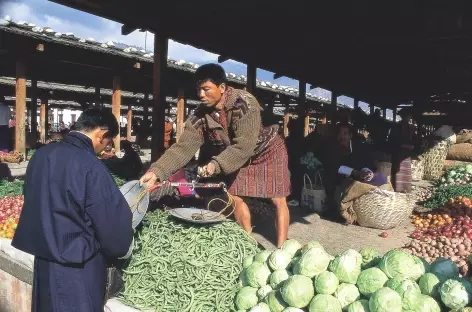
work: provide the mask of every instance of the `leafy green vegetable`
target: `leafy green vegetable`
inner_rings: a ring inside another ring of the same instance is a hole
[[[302,246],[297,240],[293,239],[290,239],[285,241],[281,248],[282,249],[289,253],[291,256],[292,257],[296,255],[302,247]]]
[[[335,274],[338,278],[341,283],[348,283],[355,284],[359,275],[361,271],[362,257],[359,252],[349,249],[336,257],[329,265],[329,270]]]
[[[269,277],[269,284],[273,290],[277,289],[281,286],[282,282],[288,279],[289,277],[289,273],[284,269],[280,270],[277,270],[271,273],[271,274]]]
[[[428,208],[433,208],[435,209],[440,208],[451,198],[457,198],[458,196],[462,196],[472,198],[472,183],[464,185],[444,186],[439,187],[435,190],[433,194],[423,205]]]
[[[471,302],[470,283],[464,279],[447,279],[441,286],[439,290],[440,295],[441,299],[445,306],[451,309],[459,309],[463,308]]]
[[[339,285],[339,281],[335,274],[331,272],[327,271],[325,271],[315,277],[314,285],[315,287],[316,293],[323,294],[331,295],[335,292]]]
[[[349,305],[347,311],[348,312],[369,312],[369,301],[364,299],[363,299],[356,301]]]
[[[235,301],[236,306],[238,309],[243,310],[249,309],[257,305],[258,301],[257,293],[257,289],[249,286],[245,286],[247,287],[244,287],[237,293]]]
[[[361,267],[363,270],[366,269],[376,266],[379,262],[381,258],[380,254],[379,253],[376,249],[372,248],[364,248],[360,250],[360,253],[362,257],[362,263]]]
[[[441,284],[445,279],[444,277],[439,274],[435,273],[426,273],[420,278],[419,283],[418,282],[422,294],[430,296],[436,299],[440,298],[439,297],[439,288]]]
[[[388,277],[378,268],[374,267],[365,270],[361,272],[357,280],[357,285],[361,294],[368,298],[376,291],[384,286],[388,279]]]
[[[245,276],[247,283],[248,281],[249,286],[257,288],[261,287],[267,284],[268,279],[271,273],[269,269],[265,264],[259,262],[255,262],[248,266],[245,270]]]
[[[327,269],[332,257],[325,251],[323,247],[319,246],[320,247],[313,247],[304,252],[300,258],[295,264],[293,268],[293,273],[296,274],[304,275],[311,278],[323,272]]]
[[[317,312],[321,311],[326,312],[341,312],[342,310],[340,302],[333,296],[332,295],[318,294],[313,299],[310,303],[309,306],[308,311],[311,312]]]
[[[269,267],[273,270],[277,270],[286,269],[290,262],[292,258],[291,254],[289,252],[282,249],[277,249],[270,255],[267,262],[268,262]]]
[[[341,305],[341,308],[344,310],[352,303],[360,299],[360,293],[357,287],[353,284],[345,283],[341,283],[334,294],[335,297],[337,298]]]
[[[0,198],[9,197],[14,197],[23,195],[23,189],[24,181],[18,180],[13,181],[11,182],[4,180],[0,180]]]
[[[378,290],[373,294],[369,300],[369,306],[370,312],[402,312],[402,300],[399,294],[395,291],[389,288],[385,287]]]
[[[282,299],[290,306],[298,308],[303,308],[308,306],[314,295],[314,288],[313,283],[311,279],[305,276],[301,275],[294,275],[284,282],[281,291]]]
[[[379,264],[379,268],[390,278],[408,278],[416,281],[426,272],[425,263],[419,258],[410,254],[405,251],[401,250],[391,250],[384,255],[381,260]]]

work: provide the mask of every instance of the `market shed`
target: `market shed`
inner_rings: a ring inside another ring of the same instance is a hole
[[[146,29],[155,32],[153,92],[158,98],[162,88],[162,75],[166,68],[167,40],[171,39],[219,54],[219,62],[231,59],[248,64],[248,89],[252,90],[257,67],[274,72],[276,77],[285,76],[300,80],[299,116],[307,110],[305,83],[332,90],[331,104],[335,105],[338,94],[354,97],[356,105],[359,101],[367,102],[383,109],[390,108],[395,111],[399,104],[413,104],[417,115],[423,117],[424,112],[431,112],[454,116],[458,110],[452,102],[431,103],[435,95],[440,97],[449,94],[454,98],[464,97],[469,99],[472,83],[470,74],[472,49],[469,38],[472,33],[472,18],[469,14],[472,4],[465,0],[450,2],[413,0],[382,3],[367,1],[345,2],[329,1],[314,1],[312,8],[281,2],[238,1],[215,5],[211,10],[197,2],[162,1],[157,4],[153,1],[145,0],[130,2],[122,0],[50,0],[61,4],[122,23],[122,34],[128,34],[137,29]],[[445,119],[423,118],[439,125]],[[155,106],[160,107],[157,99]]]
[[[14,22],[5,17],[0,24],[2,62],[0,68],[0,87],[5,95],[16,94],[15,105],[21,113],[26,107],[34,122],[40,104],[39,114],[46,117],[50,102],[64,107],[65,103],[74,103],[74,107],[81,108],[108,103],[114,108],[115,115],[119,116],[124,110],[120,106],[128,106],[127,117],[132,117],[133,111],[138,109],[137,113],[143,115],[143,120],[150,117],[153,105],[152,85],[153,65],[153,53],[137,48],[124,46],[115,42],[100,43],[91,38],[80,38],[71,33],[63,33],[46,26],[39,26],[23,21]],[[167,98],[180,99],[177,103],[177,125],[184,120],[185,102],[196,101],[192,76],[198,65],[180,60],[167,59],[164,92]],[[284,111],[285,116],[291,113],[300,94],[298,89],[255,79],[255,89],[252,91],[265,106],[270,113]],[[332,106],[329,99],[317,97],[306,91],[306,101],[310,112],[314,117],[305,117],[305,133],[310,123],[316,116],[323,117],[327,114],[332,115],[338,110],[348,109],[341,105],[337,107]],[[230,84],[238,88],[248,87],[248,76],[227,73]],[[23,151],[22,129],[17,134],[17,151]],[[162,109],[168,112],[174,102],[166,100]],[[41,118],[41,132],[45,132],[46,118]],[[27,118],[20,113],[17,118]],[[45,134],[41,134],[41,141],[45,139]],[[12,93],[11,86],[15,87]]]

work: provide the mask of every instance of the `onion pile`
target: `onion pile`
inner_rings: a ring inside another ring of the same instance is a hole
[[[0,237],[11,239],[13,238],[18,222],[23,204],[24,200],[23,196],[18,196],[14,197],[7,197],[0,200]]]
[[[435,189],[434,187],[424,187],[416,186],[418,187],[414,187],[413,190],[412,194],[415,200],[415,202],[423,202],[429,199],[432,195]]]

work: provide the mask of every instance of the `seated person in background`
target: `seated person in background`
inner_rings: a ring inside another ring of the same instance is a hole
[[[337,133],[336,140],[329,145],[325,150],[320,160],[324,165],[323,181],[327,197],[329,202],[334,203],[334,193],[337,186],[341,184],[346,177],[346,175],[340,174],[339,169],[342,166],[359,170],[351,170],[347,173],[354,179],[363,180],[370,176],[367,170],[361,170],[361,168],[372,168],[371,154],[366,144],[359,144],[353,141],[353,131],[350,125],[346,123],[342,123],[337,125]],[[335,213],[335,209],[328,209],[328,215]]]
[[[133,148],[131,142],[125,140],[120,142],[122,150],[124,150],[124,155],[122,159],[123,168],[122,177],[128,180],[138,180],[140,176],[143,166],[142,161],[139,155]]]

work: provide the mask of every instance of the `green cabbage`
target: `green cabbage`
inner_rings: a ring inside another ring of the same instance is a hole
[[[312,300],[309,305],[308,310],[310,312],[342,312],[342,310],[340,302],[333,296],[332,295],[318,294]]]
[[[412,310],[415,306],[419,297],[421,296],[421,291],[418,285],[413,281],[408,279],[404,279],[394,290],[399,294],[402,299],[402,306],[403,310]]]
[[[298,262],[300,258],[299,256],[295,256],[295,258],[294,256],[287,267],[287,270],[292,270],[297,262]]]
[[[270,308],[269,307],[266,303],[262,302],[261,302],[249,310],[249,312],[271,312]]]
[[[302,254],[310,249],[314,247],[320,247],[324,249],[322,245],[317,241],[312,241],[306,244],[302,247],[301,252]]]
[[[314,284],[316,293],[319,294],[325,294],[330,295],[334,293],[338,287],[339,285],[339,281],[335,274],[331,272],[327,271],[325,271],[315,277]]]
[[[424,273],[425,275],[427,269],[424,261],[419,258],[404,251],[400,250],[391,250],[384,255],[378,265],[381,270],[390,278],[407,278],[417,281]]]
[[[343,310],[347,309],[348,306],[352,303],[360,299],[360,293],[358,289],[354,284],[343,283],[339,285],[339,286],[335,292],[334,295],[338,300],[340,303]]]
[[[357,251],[351,249],[344,252],[335,258],[329,265],[329,270],[335,274],[338,278],[341,283],[348,283],[355,284],[359,275],[361,271],[362,257]]]
[[[247,256],[243,261],[243,266],[244,270],[246,268],[254,262],[254,257],[253,255],[251,256]]]
[[[402,300],[399,294],[395,291],[387,287],[383,287],[375,292],[369,299],[369,308],[370,312],[402,312]]]
[[[364,299],[362,299],[357,301],[356,301],[349,305],[347,311],[348,312],[370,312],[369,307],[369,301]]]
[[[251,308],[257,305],[258,301],[258,298],[256,294],[257,290],[258,289],[248,286],[246,286],[241,289],[237,294],[235,300],[236,308],[239,310],[246,310]]]
[[[281,312],[305,312],[301,309],[292,307],[288,307]]]
[[[313,247],[303,253],[299,260],[295,264],[293,268],[293,273],[296,274],[304,275],[311,278],[323,272],[327,269],[332,257],[325,251],[323,247]]]
[[[284,282],[281,290],[281,294],[284,301],[292,307],[301,308],[307,307],[314,295],[314,288],[313,283],[311,279],[305,276],[301,275],[294,275]]]
[[[268,279],[271,273],[267,266],[264,264],[259,262],[255,262],[245,269],[245,279],[249,285],[249,286],[257,288],[261,287],[267,284]]]
[[[441,284],[445,279],[444,277],[438,274],[432,273],[426,273],[420,278],[419,282],[419,286],[422,294],[430,296],[436,299],[439,299],[439,288]]]
[[[273,252],[268,250],[264,250],[258,253],[254,256],[254,261],[260,262],[262,263],[266,263],[267,261],[267,260],[272,253]]]
[[[280,287],[282,282],[288,279],[289,278],[289,274],[288,273],[286,270],[282,269],[283,270],[277,270],[273,272],[272,273],[269,277],[269,283],[272,288],[274,290]]]
[[[437,301],[435,301],[432,297],[425,295],[420,295],[415,306],[413,311],[416,312],[441,312],[441,308]]]
[[[257,290],[257,295],[259,299],[259,300],[263,300],[269,293],[273,291],[272,287],[270,285],[266,285],[264,286],[263,286]]]
[[[370,248],[364,248],[360,250],[360,253],[362,257],[362,263],[361,268],[363,269],[367,269],[376,266],[379,262],[381,258],[380,254],[379,253],[376,249]]]
[[[431,264],[430,268],[430,272],[436,274],[440,274],[438,275],[443,276],[447,279],[460,277],[459,276],[459,269],[456,264],[455,262],[454,262],[450,259],[442,258],[438,258]]]
[[[286,269],[290,262],[292,258],[291,254],[286,251],[282,249],[277,249],[269,256],[268,260],[268,264],[271,269],[275,271],[275,270],[279,270]]]
[[[265,299],[265,301],[268,305],[270,309],[271,312],[281,312],[286,308],[288,307],[287,303],[285,303],[279,291],[273,291],[267,295]]]
[[[302,246],[297,240],[293,239],[290,239],[285,241],[281,248],[282,249],[288,252],[291,256],[292,257],[296,255],[302,247]]]
[[[405,279],[406,278],[399,277],[394,278],[390,279],[386,282],[385,287],[391,288],[393,290],[400,286]]]
[[[440,286],[439,291],[442,302],[450,309],[459,309],[464,307],[470,303],[471,299],[470,286],[469,282],[463,279],[448,279]]]
[[[368,298],[375,292],[379,289],[383,287],[388,280],[388,277],[379,268],[373,267],[361,272],[357,280],[357,285],[361,294]]]

